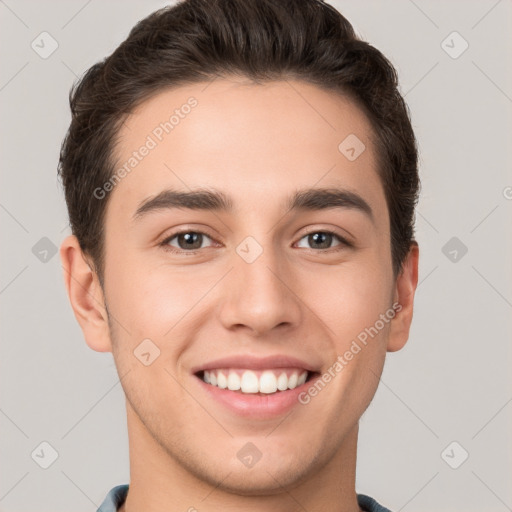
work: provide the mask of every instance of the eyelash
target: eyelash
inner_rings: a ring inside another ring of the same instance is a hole
[[[213,241],[215,240],[205,232],[186,229],[174,233],[168,237],[159,244],[166,251],[176,254],[194,255],[203,249],[192,250],[190,251],[182,249],[177,249],[169,245],[169,242],[181,234],[189,234],[191,233],[205,235]],[[353,244],[352,244],[332,230],[326,229],[321,230],[315,230],[307,233],[302,236],[299,241],[312,234],[322,233],[331,235],[339,240],[342,247],[338,249],[333,248],[325,249],[308,249],[316,253],[336,252],[346,247],[353,248]]]

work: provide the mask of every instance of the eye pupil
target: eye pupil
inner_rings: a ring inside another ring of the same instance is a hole
[[[320,248],[329,248],[331,244],[332,235],[329,233],[320,232],[309,235],[309,242],[317,243],[321,245],[325,246]],[[327,239],[327,244],[326,242]]]
[[[178,243],[180,246],[180,248],[186,248],[190,249],[191,248],[195,249],[197,248],[201,248],[202,243],[202,235],[199,233],[188,232],[190,233],[182,233],[178,235]],[[181,241],[185,241],[185,246],[182,245]],[[197,244],[198,239],[200,244],[194,245],[195,242]]]

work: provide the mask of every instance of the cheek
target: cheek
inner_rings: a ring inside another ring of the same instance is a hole
[[[164,335],[178,320],[184,314],[184,310],[194,297],[194,292],[190,286],[190,277],[188,277],[188,287],[183,285],[184,276],[177,276],[170,271],[161,267],[148,265],[143,259],[130,257],[120,258],[113,254],[108,264],[106,287],[107,299],[112,315],[122,324],[135,340],[141,338],[150,338],[161,339]]]
[[[163,264],[157,265],[147,265],[139,260],[138,264],[130,265],[126,264],[123,270],[118,269],[112,273],[112,292],[113,313],[126,330],[116,329],[125,342],[124,347],[129,343],[133,350],[146,338],[152,340],[161,351],[161,360],[177,362],[182,354],[188,347],[195,334],[207,319],[211,320],[215,316],[212,312],[215,308],[215,294],[208,294],[219,278],[218,271],[200,272],[191,266],[180,269]]]
[[[307,305],[322,319],[332,337],[340,342],[340,350],[345,343],[355,337],[366,328],[371,326],[390,308],[391,284],[390,275],[385,265],[375,260],[371,262],[365,261],[343,264],[338,267],[332,267],[316,274],[314,279],[308,278],[303,280],[304,284],[300,295],[304,298]]]

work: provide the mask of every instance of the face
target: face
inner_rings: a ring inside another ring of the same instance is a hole
[[[371,125],[360,109],[344,97],[298,81],[255,84],[220,78],[209,85],[203,83],[162,92],[140,106],[125,122],[115,154],[118,169],[133,158],[111,192],[105,219],[105,298],[109,314],[108,346],[112,351],[127,400],[129,427],[157,451],[190,473],[217,487],[220,474],[225,478],[221,486],[243,493],[269,492],[274,488],[299,482],[326,466],[342,449],[374,395],[387,350],[395,350],[405,342],[402,328],[397,325],[404,313],[392,309],[401,292],[392,271],[389,216],[377,168]],[[186,198],[195,191],[204,196]]]

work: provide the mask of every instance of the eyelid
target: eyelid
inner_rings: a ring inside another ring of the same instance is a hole
[[[297,242],[299,242],[304,238],[312,234],[319,233],[326,233],[331,235],[338,239],[340,243],[339,246],[354,247],[354,244],[345,237],[333,229],[327,228],[316,229],[310,230],[300,236]],[[318,252],[324,252],[335,251],[337,246],[335,246],[328,249],[313,249],[307,248],[311,251]]]
[[[200,228],[184,227],[186,228],[181,228],[167,236],[157,245],[162,246],[172,252],[181,253],[194,254],[201,250],[206,248],[197,249],[188,251],[188,250],[179,249],[169,245],[169,242],[181,234],[190,233],[195,233],[203,235],[207,237],[214,242],[218,243],[216,239],[204,228]]]
[[[303,238],[308,235],[321,232],[322,233],[328,233],[333,235],[337,237],[344,243],[351,246],[354,246],[354,242],[351,241],[354,240],[353,235],[347,231],[340,228],[332,227],[319,227],[315,226],[312,228],[308,227],[298,236],[299,240]]]

